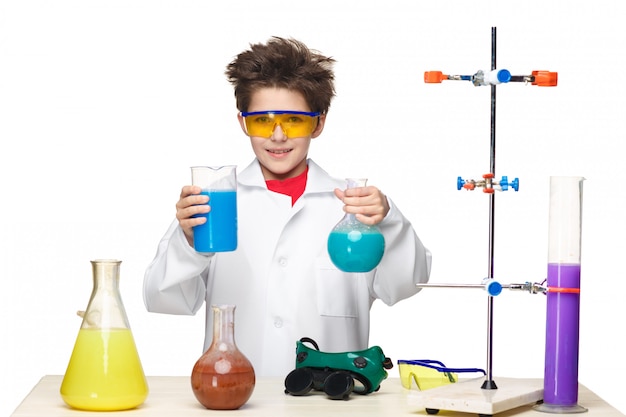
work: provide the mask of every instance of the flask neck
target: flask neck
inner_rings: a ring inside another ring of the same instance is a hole
[[[234,319],[235,305],[212,305],[213,313],[213,344],[226,345],[235,345],[234,332]]]
[[[367,178],[346,178],[346,188],[349,189],[363,187],[367,186]],[[358,223],[361,224],[356,218],[356,215],[352,213],[346,213],[344,217],[343,221],[350,224]]]
[[[367,178],[348,178],[346,179],[347,187],[348,189],[352,188],[365,187],[367,184]]]
[[[92,260],[93,284],[93,290],[86,310],[83,316],[82,329],[129,329],[130,327],[122,301],[119,289],[119,285],[120,267],[121,261],[115,260]]]
[[[119,274],[121,261],[115,260],[95,260],[91,261],[92,265],[94,291],[101,290],[99,289],[119,292]]]

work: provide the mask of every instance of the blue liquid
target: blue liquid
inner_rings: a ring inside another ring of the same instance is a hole
[[[204,224],[193,227],[194,237],[194,247],[196,251],[205,253],[233,251],[237,248],[237,218],[236,191],[211,191],[204,191],[200,194],[209,196],[209,204],[211,207],[211,212],[197,216],[207,217],[207,221]]]
[[[369,272],[377,266],[383,256],[385,244],[383,235],[376,230],[339,230],[330,232],[328,240],[328,252],[332,261],[336,267],[345,272]]]

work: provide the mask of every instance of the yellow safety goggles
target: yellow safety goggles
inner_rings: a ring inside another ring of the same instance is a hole
[[[433,360],[398,360],[399,373],[402,386],[407,389],[411,389],[411,381],[414,381],[419,390],[425,390],[457,382],[458,378],[457,373],[470,373],[479,372],[486,376],[486,372],[482,369],[476,368],[448,368],[441,362]]]
[[[279,125],[286,137],[290,139],[310,136],[318,125],[320,112],[286,111],[270,111],[242,112],[241,115],[244,119],[244,123],[247,135],[256,137],[271,138],[277,125]]]

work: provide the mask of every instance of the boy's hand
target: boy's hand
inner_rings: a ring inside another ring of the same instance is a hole
[[[335,195],[344,203],[343,212],[355,214],[357,219],[365,224],[372,225],[380,223],[388,213],[390,208],[386,196],[380,190],[373,186],[368,186],[364,187],[350,188],[343,191],[339,189],[334,190]]]
[[[206,217],[191,217],[194,215],[203,213],[207,213],[210,211],[210,207],[207,203],[209,199],[207,195],[199,195],[203,189],[197,186],[189,185],[183,187],[181,191],[180,198],[176,204],[176,216],[190,246],[193,246],[193,226],[199,225],[206,222]]]

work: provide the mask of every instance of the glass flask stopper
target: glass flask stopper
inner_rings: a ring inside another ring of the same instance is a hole
[[[60,393],[64,401],[72,408],[90,411],[117,411],[135,408],[144,402],[148,394],[148,386],[120,294],[119,287],[119,274],[121,261],[115,260],[91,260],[93,275],[93,290],[86,311],[78,313],[83,319],[60,389]]]
[[[337,268],[345,272],[368,272],[374,269],[379,263],[384,253],[385,243],[384,238],[377,225],[367,225],[357,220],[356,214],[346,213],[339,223],[331,230],[328,238],[327,249],[331,260]],[[347,178],[347,189],[354,188],[365,187],[368,179],[361,179]]]

